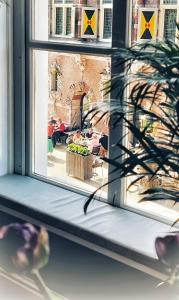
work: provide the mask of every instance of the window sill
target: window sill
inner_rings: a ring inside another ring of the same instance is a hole
[[[29,177],[16,175],[7,175],[0,178],[0,210],[37,224],[44,224],[50,230],[68,239],[70,239],[87,247],[131,266],[163,280],[167,277],[159,262],[156,255],[154,246],[155,238],[164,234],[170,230],[170,226],[157,221],[123,209],[113,207],[108,204],[94,200],[90,206],[87,215],[84,215],[83,208],[86,198],[85,196],[40,181]]]

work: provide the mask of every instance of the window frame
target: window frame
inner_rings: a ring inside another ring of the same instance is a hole
[[[33,97],[33,88],[31,68],[32,64],[32,50],[52,51],[74,53],[101,56],[108,56],[112,57],[120,43],[124,41],[127,46],[129,43],[129,33],[122,29],[130,25],[131,19],[129,16],[131,16],[130,1],[121,0],[123,14],[120,13],[121,18],[118,18],[117,14],[113,13],[113,21],[112,26],[113,30],[111,47],[100,47],[94,43],[93,47],[87,44],[79,44],[74,42],[74,44],[68,44],[63,41],[59,42],[34,40],[30,38],[32,32],[31,19],[29,14],[31,7],[29,5],[31,0],[13,0],[14,14],[14,75],[14,100],[14,138],[15,142],[14,149],[14,174],[24,175],[64,188],[83,195],[87,196],[91,193],[81,191],[77,188],[68,186],[62,183],[58,183],[43,177],[32,174],[32,166],[33,150],[32,145],[34,128],[33,117],[33,104],[31,100]],[[166,223],[168,221],[164,217],[153,215],[140,209],[128,206],[124,206],[123,200],[124,198],[124,189],[123,182],[119,180],[115,180],[115,175],[113,173],[114,167],[109,165],[108,173],[110,174],[109,179],[112,183],[108,188],[108,203],[137,213]],[[116,128],[109,128],[109,157],[111,158],[119,156],[119,150],[112,146],[123,134],[122,127],[120,131]],[[112,75],[124,71],[120,69],[113,64],[112,63],[111,72]],[[118,4],[118,0],[113,0],[113,11],[117,12]],[[117,91],[112,91],[111,98],[115,100]],[[19,18],[19,22],[16,22],[17,17]],[[119,25],[123,23],[123,27]]]
[[[110,41],[110,38],[104,38],[104,13],[105,9],[111,9],[112,11],[112,18],[113,16],[113,10],[112,3],[110,4],[111,3],[106,4],[108,3],[103,3],[103,0],[100,0],[100,19],[99,32],[100,30],[99,35],[99,37],[101,41],[108,42]],[[111,39],[112,37],[112,31],[111,33]]]
[[[68,4],[64,2],[66,0],[63,0],[63,3],[55,3],[54,0],[52,2],[52,36],[58,38],[62,37],[65,38],[70,38],[74,37],[75,19],[75,9],[73,6],[73,4]],[[56,9],[58,8],[62,8],[63,10],[63,19],[62,30],[62,34],[57,34],[56,31]],[[71,8],[71,34],[67,35],[66,33],[67,23],[66,24],[67,18],[67,8]]]
[[[165,16],[165,11],[168,10],[177,10],[176,22],[179,22],[179,0],[177,0],[177,4],[166,4],[165,5],[164,0],[162,0],[160,6],[160,15],[159,28],[158,35],[161,40],[164,38],[164,32]],[[175,42],[178,44],[179,42],[177,38],[175,38]],[[177,28],[176,31],[177,33]]]
[[[91,192],[82,191],[77,188],[69,186],[59,182],[58,183],[43,177],[39,175],[33,174],[33,159],[34,150],[32,146],[34,129],[33,114],[34,106],[31,100],[33,97],[32,68],[31,70],[32,62],[32,51],[36,50],[73,53],[90,55],[95,56],[109,56],[113,61],[113,55],[121,43],[127,44],[126,23],[128,19],[129,22],[128,11],[130,0],[122,0],[121,2],[120,19],[118,16],[118,0],[113,0],[113,10],[112,27],[113,31],[111,45],[110,47],[106,45],[101,47],[100,43],[94,44],[92,48],[90,44],[73,42],[73,44],[66,42],[63,40],[57,42],[51,40],[45,41],[32,39],[32,35],[34,32],[33,16],[30,18],[30,13],[33,6],[33,0],[14,0],[14,6],[16,11],[26,12],[21,14],[21,22],[16,23],[14,30],[17,32],[21,32],[23,27],[26,29],[24,33],[20,34],[21,42],[22,46],[19,53],[25,53],[25,56],[22,61],[25,68],[19,70],[21,78],[25,78],[25,81],[18,82],[16,88],[18,92],[23,91],[23,94],[17,98],[16,95],[14,100],[22,106],[25,127],[26,129],[24,134],[24,126],[19,129],[19,124],[16,124],[16,137],[21,131],[24,137],[22,141],[18,139],[17,146],[15,149],[16,164],[15,173],[22,175],[26,175],[58,186],[61,186],[67,189],[75,191],[82,194],[89,195]],[[108,188],[108,197],[107,202],[120,207],[121,194],[122,196],[121,187],[121,182],[115,180]],[[118,131],[116,132],[109,127],[109,157],[113,157],[116,156],[116,152],[112,146],[123,133]],[[111,75],[124,71],[117,68],[112,63]],[[111,171],[113,170],[113,166],[109,166],[109,180],[113,181],[114,175]],[[110,98],[115,99],[117,91],[113,91]],[[18,147],[22,147],[21,151],[22,155],[19,155]],[[24,150],[28,148],[28,152]],[[21,169],[17,167],[21,165]],[[121,11],[123,12],[121,16]]]

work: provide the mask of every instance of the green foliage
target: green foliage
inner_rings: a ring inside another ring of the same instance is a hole
[[[106,92],[115,91],[117,96],[117,100],[111,101],[102,107],[97,106],[88,113],[93,113],[93,116],[102,111],[101,119],[110,113],[111,118],[110,125],[115,128],[118,127],[120,132],[122,127],[124,128],[122,136],[116,143],[115,147],[118,147],[118,154],[114,159],[105,158],[105,161],[113,165],[113,172],[116,176],[115,181],[125,177],[131,177],[129,188],[133,185],[140,182],[146,176],[151,182],[157,176],[162,182],[161,186],[146,188],[141,201],[165,199],[174,201],[174,203],[179,202],[179,97],[179,45],[169,40],[161,42],[146,42],[130,48],[121,48],[115,55],[115,63],[119,70],[124,70],[114,76],[106,88]],[[86,203],[84,208],[85,212],[94,195],[93,193]],[[126,143],[126,136],[131,138],[131,144]],[[141,127],[141,116],[145,121]]]
[[[83,156],[87,156],[90,155],[90,152],[86,146],[83,146],[72,143],[73,144],[69,144],[67,147],[68,150],[75,153],[79,154]]]

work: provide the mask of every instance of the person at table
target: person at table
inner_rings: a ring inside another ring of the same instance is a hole
[[[49,122],[51,122],[51,124],[55,126],[57,124],[57,120],[55,119],[53,115],[51,115],[50,118]]]
[[[54,126],[54,131],[52,137],[52,141],[54,148],[56,145],[56,143],[60,141],[61,136],[64,136],[65,135],[64,130],[65,132],[65,126],[63,122],[62,122],[60,118],[57,123]]]
[[[58,126],[58,130],[59,132],[64,133],[65,129],[65,125],[59,117],[58,123],[57,121]]]
[[[52,121],[48,121],[48,127],[47,134],[48,132],[48,137],[50,140],[52,136],[54,131],[54,127],[52,123],[50,122]]]
[[[53,151],[53,146],[52,139],[51,138],[53,134],[54,128],[53,124],[52,124],[50,120],[48,123],[47,134],[48,132],[48,153],[50,153],[50,155]]]
[[[89,139],[91,139],[93,135],[93,128],[89,128],[88,132],[86,133],[86,137]]]
[[[81,134],[81,131],[79,130],[77,130],[73,137],[73,142],[78,144],[79,142],[83,140],[83,138]]]
[[[90,141],[89,139],[88,148],[90,151],[91,152],[93,152],[93,148],[95,148],[99,146],[99,138],[98,137],[94,132]]]
[[[67,146],[68,145],[73,143],[73,140],[74,134],[70,134],[67,138],[66,141]]]
[[[102,157],[106,156],[106,154],[108,150],[108,137],[103,131],[101,134],[101,139],[100,137],[99,142],[101,145],[99,152],[99,155]]]

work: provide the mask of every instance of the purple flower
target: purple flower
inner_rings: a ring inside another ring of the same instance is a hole
[[[48,262],[49,254],[49,247],[48,234],[45,228],[42,227],[38,230],[32,225],[28,223],[22,224],[14,223],[9,225],[1,227],[0,230],[0,263],[6,270],[16,272],[33,272],[40,269]]]
[[[155,242],[155,246],[156,252],[160,261],[168,267],[174,269],[174,268],[179,266],[179,234],[171,234],[173,235],[168,235],[163,238],[159,237],[157,238]]]

